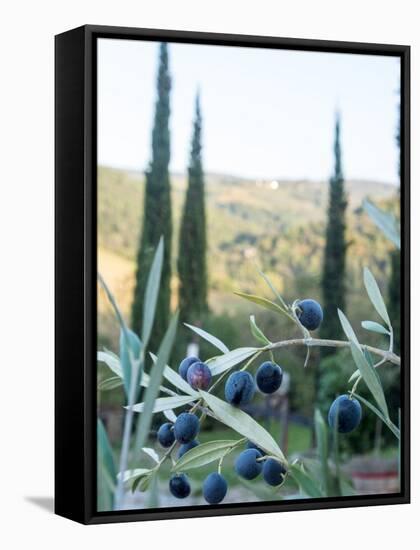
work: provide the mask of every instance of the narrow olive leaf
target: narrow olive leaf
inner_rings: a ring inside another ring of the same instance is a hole
[[[364,355],[373,372],[377,379],[379,385],[380,384],[382,387],[382,383],[378,374],[378,371],[376,370],[374,362],[372,356],[368,350],[364,348],[363,353]]]
[[[154,407],[156,399],[159,393],[163,372],[168,361],[175,337],[178,323],[178,313],[176,313],[171,320],[158,351],[157,360],[150,372],[150,382],[145,394],[145,398],[143,410],[140,419],[136,439],[135,449],[142,448],[148,436]],[[173,406],[169,406],[168,408],[173,408]]]
[[[151,476],[147,499],[147,508],[151,508],[154,509],[159,507],[159,478],[158,471],[155,471]]]
[[[110,352],[106,352],[98,351],[97,354],[97,362],[104,362],[114,373],[116,375],[122,378],[123,374],[119,358]]]
[[[188,394],[196,398],[198,395],[196,391],[176,372],[170,367],[166,365],[163,373],[163,377],[165,378],[172,384],[179,389],[184,393]],[[155,365],[157,361],[157,356],[150,352],[149,354],[152,359]]]
[[[213,376],[220,374],[247,359],[256,352],[259,351],[259,348],[251,347],[245,348],[238,348],[229,352],[225,354],[214,358],[209,361],[208,364],[209,367]]]
[[[98,389],[101,391],[109,391],[123,385],[123,382],[121,378],[117,376],[115,376],[102,380],[98,385]]]
[[[343,329],[350,343],[353,342],[356,347],[361,351],[361,348],[356,335],[352,327],[347,318],[344,314],[339,308],[338,311],[338,315]]]
[[[136,358],[136,350],[132,343],[132,339],[131,335],[134,334],[128,328],[123,318],[118,305],[113,295],[99,272],[98,271],[97,277],[100,284],[104,290],[113,309],[120,326],[122,337],[120,337],[120,348],[121,346],[121,341],[125,350],[125,357],[120,353],[121,362],[125,391],[128,399],[131,380],[131,364]],[[140,346],[141,348],[141,341]]]
[[[171,409],[167,410],[164,410],[163,413],[166,418],[171,422],[175,423],[177,417],[173,410],[169,410]]]
[[[323,496],[322,492],[318,486],[312,478],[299,466],[299,465],[295,464],[290,467],[290,474],[295,480],[299,486],[301,491],[309,497],[318,498]]]
[[[163,237],[161,237],[157,248],[154,257],[148,276],[144,298],[143,318],[142,333],[142,337],[145,348],[147,347],[155,318],[155,314],[160,284],[162,268],[164,247],[163,241]]]
[[[132,482],[131,490],[133,494],[136,489],[142,492],[143,492],[147,491],[149,487],[152,480],[153,472],[149,472],[149,473],[140,476],[134,479],[133,484]]]
[[[204,339],[209,342],[223,353],[228,353],[229,349],[221,340],[200,328],[186,323],[183,324]]]
[[[150,469],[140,468],[135,468],[137,469],[127,470],[122,473],[122,478],[124,483],[128,482],[137,477],[147,475],[151,471]],[[121,476],[121,473],[118,473],[117,476],[118,480]]]
[[[131,382],[132,366],[130,359],[139,360],[142,344],[138,336],[134,332],[127,328],[121,328],[120,333],[120,359],[123,375],[124,387],[128,398],[129,394],[129,390]],[[132,357],[130,357],[130,352],[131,350]]]
[[[360,395],[356,393],[352,394],[380,418],[385,425],[390,429],[397,439],[400,439],[400,431],[390,419],[385,417],[380,410],[367,400]]]
[[[390,333],[387,329],[380,324],[376,322],[367,320],[363,321],[362,320],[361,326],[366,330],[377,333],[387,335],[391,334]]]
[[[103,349],[103,351],[115,359],[119,362],[119,356],[115,353],[104,346]]]
[[[282,307],[275,303],[265,298],[253,295],[240,292],[233,292],[238,296],[256,304],[264,308],[276,312],[274,313],[279,313],[283,314],[287,312],[282,308]]]
[[[127,327],[117,303],[112,293],[105,282],[101,274],[98,271],[97,276],[98,280],[104,291],[114,311],[116,317],[122,329],[126,329]]]
[[[372,304],[381,318],[385,321],[389,328],[391,328],[391,324],[387,309],[379,288],[375,279],[369,269],[366,266],[364,269],[364,281],[365,287]]]
[[[142,452],[146,454],[151,458],[157,463],[159,462],[159,456],[155,450],[151,448],[145,447],[144,446],[141,450]]]
[[[352,342],[350,342],[350,347],[352,354],[354,360],[362,377],[377,403],[380,409],[386,418],[389,418],[388,408],[386,402],[381,382],[373,366],[368,361],[362,351]]]
[[[281,450],[269,432],[266,431],[262,426],[246,413],[240,409],[232,406],[219,398],[201,390],[200,393],[209,407],[214,413],[218,420],[234,430],[238,433],[246,437],[264,450],[269,454],[279,458],[283,462],[287,464],[286,459]]]
[[[264,334],[261,329],[257,326],[254,315],[250,315],[250,323],[251,331],[255,338],[264,345],[268,345],[272,343],[271,342]]]
[[[361,376],[359,370],[357,369],[358,370],[354,371],[348,380],[348,384],[349,383],[353,382],[357,378]]]
[[[98,453],[100,456],[102,465],[106,470],[109,476],[113,480],[114,484],[117,476],[115,464],[111,446],[104,426],[101,420],[99,418],[97,421],[97,431]]]
[[[186,452],[176,463],[173,467],[171,471],[178,472],[201,467],[214,461],[219,459],[223,456],[239,442],[236,440],[215,440],[200,445]]]
[[[155,398],[152,410],[152,414],[159,412],[165,411],[169,409],[174,409],[186,405],[195,401],[198,397],[194,399],[191,395],[177,395],[175,396],[166,397],[160,398]],[[132,410],[137,413],[142,413],[145,409],[145,402],[134,404]]]
[[[360,371],[357,369],[350,377],[348,381],[349,384],[357,378],[361,377]],[[374,367],[374,364],[370,355],[366,350],[363,350],[363,352],[365,356],[369,363]]]
[[[377,207],[372,203],[365,199],[363,202],[363,207],[371,219],[390,241],[400,250],[400,228],[396,218],[392,214],[385,212]]]
[[[318,408],[316,409],[314,417],[315,430],[317,451],[321,467],[322,484],[324,490],[328,495],[329,489],[329,484],[328,451],[328,435],[326,425],[321,413]]]
[[[280,302],[285,310],[289,309],[285,301],[273,284],[268,275],[258,268],[257,268],[259,273],[272,291],[275,296]]]

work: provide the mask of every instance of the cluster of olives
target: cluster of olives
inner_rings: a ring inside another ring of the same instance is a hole
[[[189,450],[199,445],[199,441],[195,439],[199,432],[200,425],[197,416],[191,413],[184,412],[178,416],[174,424],[169,422],[162,424],[157,433],[157,439],[162,446],[168,448],[176,441],[181,444],[178,451],[178,458],[180,458]],[[205,480],[203,484],[203,495],[206,501],[211,504],[218,504],[223,500],[227,492],[227,482],[221,474],[214,472],[209,475]],[[191,488],[187,474],[180,473],[172,476],[169,482],[169,488],[172,495],[180,499],[185,498],[191,493]]]
[[[248,372],[244,370],[232,372],[225,383],[224,392],[226,401],[234,406],[242,406],[250,403],[254,396],[257,388],[264,394],[272,394],[280,388],[284,376],[281,367],[272,361],[265,361],[259,367],[254,377]],[[234,467],[237,474],[247,480],[252,480],[261,474],[265,482],[272,486],[278,486],[283,483],[286,473],[284,465],[275,458],[268,457],[264,451],[248,440],[246,449],[237,456]],[[162,447],[169,448],[177,441],[180,445],[178,451],[178,459],[191,449],[199,445],[197,438],[200,428],[199,420],[195,414],[184,412],[178,416],[175,423],[167,422],[161,425],[157,433],[157,438]],[[360,403],[353,396],[341,395],[332,403],[328,415],[328,424],[342,434],[350,432],[359,425],[362,414]],[[194,389],[208,391],[212,382],[212,375],[209,366],[196,357],[187,357],[180,363],[178,371],[180,375]],[[319,327],[323,319],[323,311],[319,303],[311,299],[298,301],[295,312],[300,323],[308,330],[313,331]],[[210,504],[218,504],[225,498],[228,487],[226,480],[219,472],[213,472],[206,477],[202,486],[204,499]],[[170,492],[177,498],[185,498],[192,492],[187,474],[180,473],[172,476],[169,482]]]
[[[255,378],[247,371],[237,371],[232,373],[228,378],[225,384],[224,392],[226,401],[232,405],[237,406],[246,405],[253,399],[257,387],[263,394],[272,394],[280,388],[283,377],[283,372],[280,366],[275,363],[270,361],[266,361],[260,365],[256,373]]]
[[[255,378],[246,371],[238,371],[231,374],[225,383],[225,397],[228,402],[236,406],[243,405],[250,402],[254,395],[257,387],[262,393],[269,394],[274,392],[281,386],[283,375],[282,369],[275,363],[268,361],[261,364],[256,373]],[[253,444],[249,442],[246,450],[238,456],[235,466],[236,473],[246,479],[252,479],[262,471],[265,481],[271,485],[280,485],[286,472],[283,466],[275,459],[267,458],[263,461],[265,453]],[[177,455],[180,459],[185,453],[200,444],[196,438],[199,432],[200,426],[197,416],[191,413],[185,412],[180,414],[174,423],[168,422],[161,425],[157,433],[157,439],[163,447],[168,448],[176,442],[181,443]],[[195,357],[188,357],[183,360],[179,367],[179,374],[195,389],[208,389],[212,379],[211,372],[208,366]],[[218,504],[225,498],[228,486],[224,476],[216,471],[206,477],[202,486],[204,499],[210,504]],[[190,494],[191,488],[187,474],[180,473],[172,476],[169,482],[169,489],[173,496],[180,499],[185,498]]]
[[[184,412],[179,415],[176,420],[175,423],[167,422],[161,425],[157,433],[157,438],[159,442],[163,447],[168,448],[176,441],[181,444],[179,451],[182,454],[199,444],[194,438],[198,435],[200,427],[198,417],[192,413]]]
[[[238,455],[234,467],[237,474],[248,481],[254,479],[262,472],[263,480],[268,484],[272,486],[277,486],[283,483],[286,474],[286,470],[283,465],[277,460],[271,457],[267,457],[265,452],[248,440],[246,449]],[[227,481],[220,472],[211,472],[204,481],[202,488],[203,496],[207,503],[212,504],[217,504],[221,503],[227,494],[228,486]],[[172,495],[180,500],[190,495],[191,491],[190,483],[187,475],[182,473],[171,476],[169,483],[169,488]],[[196,441],[194,446],[198,444]]]
[[[236,406],[248,404],[254,396],[257,388],[264,394],[271,394],[278,390],[281,385],[283,377],[283,373],[280,366],[270,361],[266,361],[260,365],[254,378],[248,371],[237,371],[232,373],[228,378],[225,384],[225,399],[231,404]],[[178,371],[181,377],[185,380],[195,389],[207,390],[211,386],[212,376],[209,366],[202,362],[196,357],[187,357],[180,363]]]
[[[209,474],[204,481],[202,489],[204,498],[209,504],[219,504],[225,498],[228,487],[226,480],[219,472],[214,472]],[[171,477],[169,484],[170,490],[173,496],[180,499],[185,498],[190,494],[191,488],[187,474],[177,474]]]
[[[252,480],[259,476],[262,471],[263,480],[268,484],[272,486],[277,486],[283,483],[286,472],[286,470],[282,463],[276,459],[266,456],[266,453],[260,448],[253,443],[248,441],[246,450],[239,454],[234,465],[236,473],[240,476],[247,480]]]

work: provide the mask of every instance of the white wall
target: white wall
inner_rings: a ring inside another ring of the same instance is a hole
[[[418,539],[419,503],[419,438],[420,410],[416,396],[420,384],[418,351],[414,347],[412,364],[413,410],[413,505],[174,521],[83,527],[55,516],[28,501],[28,497],[50,497],[53,491],[53,113],[53,35],[84,23],[152,27],[312,38],[412,44],[412,200],[419,210],[419,160],[420,35],[415,0],[357,0],[342,2],[331,0],[248,1],[162,0],[135,2],[125,0],[19,1],[4,3],[2,10],[0,81],[0,130],[1,134],[0,207],[1,240],[0,295],[1,350],[0,355],[0,417],[2,421],[0,460],[0,544],[5,548],[58,548],[62,550],[94,547],[100,549],[161,547],[210,549],[222,543],[224,548],[293,548],[352,549],[356,548],[395,549],[402,540]],[[419,217],[415,216],[413,226],[413,281],[419,281],[419,256],[416,245],[419,234]],[[419,305],[419,284],[413,284],[414,316]],[[413,318],[414,333],[420,330],[419,319]]]

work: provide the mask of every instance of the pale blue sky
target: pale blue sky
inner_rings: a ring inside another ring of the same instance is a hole
[[[171,171],[184,172],[188,161],[195,92],[200,87],[204,126],[203,130],[204,166],[207,171],[259,178],[327,179],[333,166],[332,149],[334,116],[337,106],[342,114],[342,143],[345,178],[369,179],[392,183],[397,183],[397,151],[395,137],[398,114],[400,66],[398,58],[389,57],[181,44],[169,44],[169,60],[172,79],[171,110]],[[106,165],[143,171],[149,163],[151,134],[154,110],[158,43],[126,40],[100,39],[98,47],[98,163]]]

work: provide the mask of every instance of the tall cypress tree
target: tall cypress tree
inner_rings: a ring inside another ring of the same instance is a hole
[[[202,149],[202,121],[199,96],[197,93],[195,108],[195,115],[188,173],[188,185],[182,217],[180,230],[178,263],[179,285],[179,301],[181,318],[186,321],[197,322],[208,309],[207,298],[206,234],[205,187],[201,153]]]
[[[161,43],[160,48],[157,81],[157,96],[152,137],[152,156],[150,165],[145,175],[144,216],[137,257],[136,281],[132,309],[132,326],[136,331],[140,330],[143,314],[144,293],[148,274],[160,237],[164,236],[164,254],[161,280],[154,325],[150,342],[151,349],[156,350],[168,325],[170,312],[171,251],[172,231],[172,220],[169,171],[170,151],[170,135],[169,128],[171,80],[168,64],[168,49],[166,43]]]
[[[320,333],[322,338],[336,338],[341,332],[341,327],[337,313],[337,308],[345,310],[345,269],[347,244],[345,238],[345,214],[347,203],[344,185],[344,179],[342,167],[340,131],[340,117],[337,113],[335,128],[334,151],[335,162],[333,175],[330,179],[329,192],[328,218],[326,232],[326,242],[323,267],[322,286],[324,317]],[[333,348],[322,348],[322,355],[325,356],[334,352]]]

